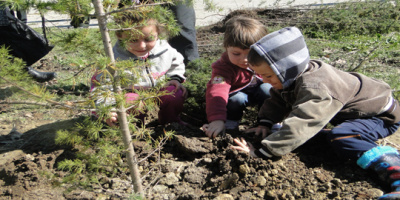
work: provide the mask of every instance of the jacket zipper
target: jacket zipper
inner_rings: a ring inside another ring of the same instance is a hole
[[[154,81],[150,73],[150,71],[147,65],[145,66],[146,72],[151,82],[152,87],[156,86],[155,85]]]

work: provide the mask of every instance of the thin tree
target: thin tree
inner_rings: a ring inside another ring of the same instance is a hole
[[[143,196],[143,191],[142,182],[140,174],[138,167],[137,157],[134,149],[132,143],[131,135],[129,129],[128,122],[126,114],[126,110],[123,103],[117,103],[117,111],[121,134],[122,134],[124,143],[127,153],[127,161],[129,166],[133,187],[134,185],[134,191],[141,196]],[[114,55],[112,49],[111,41],[108,30],[107,25],[107,15],[105,14],[101,0],[93,0],[93,2],[98,21],[100,31],[102,36],[104,48],[107,56],[110,58],[111,65],[115,65],[115,60]],[[114,79],[113,86],[115,92],[120,94],[122,91],[118,79],[118,71],[113,70],[111,67],[108,67],[109,72],[113,74]]]

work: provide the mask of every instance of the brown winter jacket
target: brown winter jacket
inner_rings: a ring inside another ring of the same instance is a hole
[[[265,138],[262,143],[269,151],[268,153],[274,156],[281,156],[290,152],[304,143],[316,134],[329,123],[339,123],[347,119],[377,117],[381,118],[387,123],[392,124],[400,121],[400,114],[399,103],[392,96],[392,92],[389,85],[383,82],[363,75],[358,73],[350,73],[338,70],[332,66],[321,61],[311,60],[308,65],[307,69],[297,77],[290,87],[279,90],[271,89],[271,98],[266,100],[259,113],[259,119],[272,123],[283,122],[281,129]]]

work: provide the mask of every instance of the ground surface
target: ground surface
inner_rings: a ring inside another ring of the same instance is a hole
[[[229,149],[234,137],[242,136],[249,140],[255,140],[255,136],[242,134],[238,131],[230,132],[213,140],[206,137],[199,128],[198,124],[189,122],[194,126],[185,127],[174,124],[164,127],[148,124],[155,134],[163,134],[163,128],[176,131],[176,135],[172,140],[168,141],[160,153],[161,161],[156,163],[151,156],[147,161],[139,163],[143,174],[143,184],[146,188],[146,194],[149,199],[274,199],[375,199],[389,188],[381,187],[375,175],[362,170],[352,162],[339,160],[322,137],[315,137],[294,152],[287,155],[276,161],[256,159]],[[100,184],[91,186],[91,189],[72,188],[70,184],[60,184],[60,180],[67,173],[57,169],[57,162],[71,155],[71,150],[55,144],[54,139],[56,130],[71,128],[75,122],[79,120],[79,116],[70,116],[67,112],[48,110],[44,113],[21,109],[15,110],[10,105],[0,105],[0,112],[9,114],[0,124],[1,141],[0,146],[0,199],[128,199],[132,191],[129,179],[128,170],[122,170],[117,178],[99,177]],[[221,37],[222,29],[220,23],[199,29],[198,38],[201,56],[222,53],[219,45],[215,44],[216,38]],[[399,142],[399,132],[393,136],[380,142],[396,147]],[[142,143],[138,142],[134,144],[139,157],[145,157],[148,152]],[[1,99],[5,98],[13,91],[12,87],[5,87],[0,89]],[[51,66],[43,66],[42,71],[66,70]],[[15,123],[17,132],[11,131]],[[42,116],[53,116],[50,120]],[[249,12],[251,16],[257,13]],[[147,169],[154,169],[147,173]],[[241,130],[247,127],[242,125]]]

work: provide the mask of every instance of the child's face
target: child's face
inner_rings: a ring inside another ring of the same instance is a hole
[[[282,83],[281,82],[277,76],[266,62],[263,62],[262,64],[258,66],[254,66],[250,65],[251,70],[252,69],[263,78],[263,82],[271,84],[273,88],[278,89],[283,89]]]
[[[251,49],[243,49],[236,47],[228,47],[226,48],[230,62],[240,67],[241,68],[245,69],[248,67],[247,56],[250,50]]]
[[[141,28],[141,31],[143,35],[133,36],[129,33],[131,32],[126,31],[119,35],[117,35],[118,39],[123,40],[127,40],[126,43],[126,49],[130,52],[138,57],[140,57],[145,56],[148,52],[152,50],[156,44],[156,42],[158,38],[158,33],[156,25],[149,25]]]

